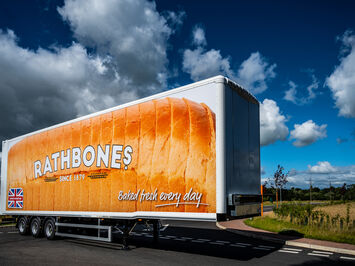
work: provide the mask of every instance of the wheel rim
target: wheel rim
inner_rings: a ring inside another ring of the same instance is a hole
[[[52,235],[53,231],[53,225],[50,223],[48,223],[46,229],[46,233],[47,237],[50,237]]]
[[[32,229],[33,234],[36,235],[38,231],[38,223],[36,220],[33,224]]]
[[[24,232],[25,230],[25,222],[22,218],[19,224],[19,230],[20,232]]]

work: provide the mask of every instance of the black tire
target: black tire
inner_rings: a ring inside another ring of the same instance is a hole
[[[49,240],[53,240],[55,237],[56,230],[55,223],[53,219],[49,219],[45,222],[44,229],[44,233],[47,239]]]
[[[41,227],[41,221],[39,217],[35,217],[37,218],[32,219],[30,226],[31,235],[36,238],[40,237],[42,228]]]
[[[18,230],[21,235],[26,235],[30,232],[29,231],[28,225],[26,217],[23,217],[23,216],[18,219]]]

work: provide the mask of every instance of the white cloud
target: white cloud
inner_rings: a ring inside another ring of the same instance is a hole
[[[286,101],[290,101],[296,104],[297,103],[297,99],[296,95],[297,93],[297,89],[296,91],[297,86],[293,81],[289,81],[289,87],[290,87],[286,92],[285,90],[285,95],[283,99],[288,100]]]
[[[338,144],[341,144],[348,141],[348,139],[344,138],[337,138],[336,140]]]
[[[309,188],[309,181],[311,177],[312,183],[313,187],[321,187],[319,188],[329,187],[329,183],[331,182],[331,185],[337,187],[342,186],[344,183],[349,184],[353,184],[355,177],[355,165],[345,166],[334,166],[330,165],[330,168],[326,169],[324,167],[320,167],[323,171],[317,172],[310,172],[310,167],[306,170],[294,170],[290,171],[289,178],[289,183],[286,185],[289,187],[295,186],[294,187]],[[320,163],[326,163],[324,162],[318,162],[318,164],[312,167],[319,167],[320,165]]]
[[[183,71],[189,73],[192,80],[197,81],[206,78],[214,76],[219,74],[223,74],[229,76],[234,76],[233,72],[230,68],[229,58],[223,58],[220,53],[220,51],[212,49],[208,51],[204,51],[204,48],[199,47],[194,50],[186,49],[183,55]]]
[[[168,62],[166,53],[168,37],[173,33],[173,29],[168,26],[167,19],[174,20],[175,24],[181,23],[181,16],[172,12],[167,12],[167,18],[160,15],[156,10],[155,2],[143,0],[132,0],[134,1],[122,0],[101,1],[93,0],[66,0],[64,6],[57,9],[64,20],[68,22],[74,33],[74,35],[81,44],[96,49],[100,55],[105,55],[109,54],[112,58],[112,63],[116,65],[120,75],[136,86],[155,86],[159,88],[165,85],[167,76],[167,71],[166,66]]]
[[[266,146],[275,142],[278,140],[285,140],[290,132],[285,124],[287,120],[285,116],[281,114],[280,110],[275,101],[269,99],[265,99],[260,105],[260,141],[262,146]]]
[[[70,25],[78,42],[74,42],[71,46],[65,48],[54,45],[49,49],[40,48],[33,50],[20,47],[14,32],[10,30],[6,32],[0,31],[0,139],[11,138],[41,128],[71,119],[89,113],[110,107],[151,94],[165,86],[168,74],[166,67],[168,61],[166,54],[168,37],[174,32],[174,28],[168,25],[180,25],[182,20],[182,13],[165,12],[165,17],[156,11],[154,2],[141,0],[127,1],[74,1],[68,0],[58,10],[62,16]],[[90,54],[86,47],[92,48]]]
[[[310,103],[316,96],[316,93],[313,91],[315,90],[319,87],[319,83],[317,79],[314,74],[311,74],[311,78],[312,80],[311,84],[306,87],[308,95],[303,97],[298,97],[297,94],[297,89],[298,85],[292,81],[289,81],[289,87],[290,87],[286,92],[285,90],[285,95],[283,99],[291,102],[298,105],[302,105]]]
[[[73,118],[76,116],[99,110],[126,100],[131,100],[137,97],[135,90],[126,92],[120,89],[124,80],[112,69],[107,67],[110,63],[110,57],[103,58],[98,56],[89,55],[82,45],[74,43],[69,48],[57,48],[53,51],[41,49],[34,51],[19,47],[14,32],[10,31],[6,33],[0,31],[0,79],[0,117],[2,122],[0,126],[1,138],[13,136]]]
[[[301,147],[309,145],[315,142],[319,139],[323,139],[323,138],[327,137],[326,124],[319,126],[312,121],[313,120],[309,120],[301,124],[295,124],[294,126],[294,130],[291,131],[290,136],[290,140],[295,139],[293,143],[293,145],[297,147]]]
[[[263,58],[259,52],[256,52],[251,54],[249,58],[242,63],[239,68],[238,73],[236,78],[238,82],[252,93],[255,94],[259,94],[267,89],[267,81],[268,81],[276,76],[274,69],[276,68],[276,64],[271,65],[267,62],[265,58]]]
[[[198,27],[195,27],[193,31],[193,44],[197,45],[198,46],[203,46],[207,44],[205,36],[205,32],[202,28]]]
[[[265,167],[261,166],[261,175],[265,175],[266,174]]]
[[[317,165],[311,166],[312,165],[308,165],[309,172],[313,173],[326,174],[332,173],[336,172],[336,168],[331,165],[328,161],[320,161],[322,162],[318,162]]]
[[[339,115],[346,117],[351,117],[355,118],[355,54],[355,35],[352,31],[348,30],[344,34],[340,39],[342,43],[342,49],[341,53],[340,64],[336,67],[334,71],[326,80],[326,85],[330,88],[334,98],[336,107],[339,109]]]
[[[163,11],[162,14],[163,16],[167,21],[171,28],[175,31],[174,29],[179,29],[182,24],[183,24],[183,20],[185,19],[186,13],[183,11],[179,11],[178,13],[171,11]]]
[[[269,64],[265,58],[258,52],[252,53],[249,58],[242,62],[236,73],[231,67],[230,57],[223,57],[220,51],[214,49],[206,50],[204,47],[206,39],[205,36],[205,32],[200,28],[196,27],[193,33],[194,38],[192,43],[197,45],[197,48],[193,50],[189,49],[186,49],[183,54],[183,71],[189,74],[192,80],[196,81],[213,76],[221,74],[221,75],[225,75],[236,81],[246,89],[252,93],[257,94],[261,93],[267,89],[267,82],[276,76],[274,70],[277,64]]]
[[[315,92],[313,91],[316,89],[318,89],[319,85],[319,83],[316,77],[312,73],[311,78],[312,78],[312,82],[308,87],[307,85],[308,97],[306,98],[306,102],[307,102],[315,98],[316,96]]]

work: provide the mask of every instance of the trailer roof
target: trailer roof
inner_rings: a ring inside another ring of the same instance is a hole
[[[224,79],[226,79],[226,83],[232,88],[235,89],[240,96],[253,103],[259,105],[259,102],[254,95],[252,95],[249,91],[245,89],[240,85],[233,81],[227,78]]]

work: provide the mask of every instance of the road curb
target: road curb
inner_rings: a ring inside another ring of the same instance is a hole
[[[294,241],[285,241],[285,244],[288,245],[297,247],[301,247],[319,250],[332,252],[350,255],[354,255],[355,257],[355,250],[346,249],[340,248],[330,247],[318,245],[311,244]]]
[[[228,228],[222,225],[217,222],[216,221],[216,226],[221,229],[224,230],[228,229]]]
[[[324,251],[332,252],[350,255],[354,255],[355,257],[355,250],[331,247],[313,244],[305,243],[289,240],[285,240],[277,238],[260,235],[235,229],[230,229],[216,223],[216,225],[220,228],[233,233],[252,238],[271,242],[279,244],[287,245],[291,246],[307,248]]]

